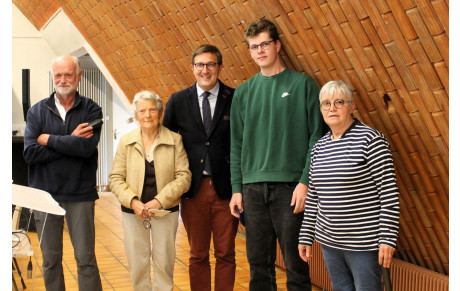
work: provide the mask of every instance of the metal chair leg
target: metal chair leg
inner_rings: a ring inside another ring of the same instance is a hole
[[[13,257],[13,262],[16,269],[21,280],[22,285],[23,289],[26,289],[26,286],[23,278],[19,267],[17,262],[16,258]],[[13,274],[13,278],[14,280],[14,276]],[[16,287],[17,289],[17,286]]]
[[[12,283],[15,291],[18,291],[18,289],[14,276],[14,274],[12,274]]]

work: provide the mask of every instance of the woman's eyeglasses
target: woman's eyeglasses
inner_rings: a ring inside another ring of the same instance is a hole
[[[143,224],[145,229],[149,229],[151,228],[151,224],[149,220],[145,219],[144,218]]]
[[[336,109],[340,109],[344,107],[345,103],[351,102],[353,101],[346,101],[342,99],[337,99],[332,103],[328,101],[321,102],[321,104],[320,105],[323,110],[330,110],[332,106],[333,103]]]

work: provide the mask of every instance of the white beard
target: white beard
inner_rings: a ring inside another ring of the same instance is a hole
[[[72,85],[68,84],[69,86],[65,87],[61,87],[60,85],[55,86],[55,89],[58,94],[65,96],[71,95],[76,92],[76,87],[75,89]],[[66,85],[68,85],[67,84],[63,84]]]

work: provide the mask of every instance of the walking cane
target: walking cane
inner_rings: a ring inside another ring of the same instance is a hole
[[[385,291],[392,291],[392,285],[390,276],[390,272],[389,268],[385,268],[382,266],[383,279],[384,281]]]

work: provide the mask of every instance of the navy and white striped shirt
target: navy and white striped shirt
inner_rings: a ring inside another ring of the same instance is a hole
[[[310,178],[304,218],[299,236],[299,245],[312,245],[313,240],[330,247],[343,250],[360,251],[378,250],[381,244],[389,245],[395,249],[399,225],[399,193],[397,185],[392,157],[388,143],[383,134],[356,120],[338,140],[332,140],[330,131],[315,144],[311,154]]]

